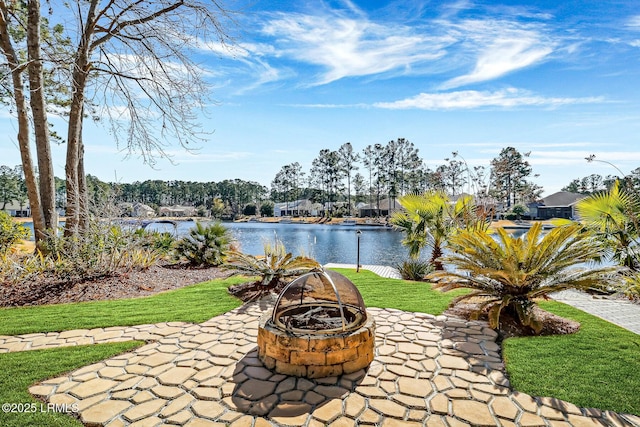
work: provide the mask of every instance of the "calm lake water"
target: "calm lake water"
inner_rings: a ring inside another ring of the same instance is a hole
[[[408,253],[401,243],[403,237],[402,233],[383,227],[363,226],[359,227],[351,226],[308,224],[250,223],[239,223],[225,222],[224,225],[229,228],[239,245],[242,252],[254,255],[264,254],[264,244],[268,242],[272,243],[277,239],[281,240],[287,249],[295,255],[304,255],[312,257],[322,264],[331,263],[344,263],[355,264],[357,259],[357,230],[361,230],[360,239],[360,264],[373,264],[393,266],[403,261],[408,257]],[[178,235],[185,235],[194,224],[189,222],[178,222]],[[157,229],[161,226],[163,231],[170,231],[171,225],[159,224],[152,224],[146,229]]]
[[[361,230],[360,239],[360,263],[394,266],[408,258],[408,252],[401,242],[403,234],[388,228],[371,226],[353,226],[306,224],[252,223],[241,223],[225,222],[224,226],[229,229],[238,243],[242,252],[254,255],[264,254],[264,243],[269,242],[273,243],[276,238],[283,242],[287,250],[296,255],[310,256],[322,264],[331,263],[341,263],[356,264],[357,256],[357,230]],[[153,223],[146,227],[147,230],[164,231],[174,233],[173,224]],[[177,236],[185,235],[195,224],[190,221],[178,221]],[[430,254],[426,248],[422,257],[427,258]],[[24,225],[32,229],[32,223],[25,223]]]

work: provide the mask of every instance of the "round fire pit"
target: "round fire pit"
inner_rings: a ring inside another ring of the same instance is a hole
[[[280,293],[272,312],[264,315],[260,321],[257,340],[259,356],[265,366],[281,374],[311,378],[318,378],[354,372],[368,366],[374,358],[375,323],[372,316],[368,316],[361,296],[355,285],[342,275],[331,271],[320,271],[306,274],[291,283]]]

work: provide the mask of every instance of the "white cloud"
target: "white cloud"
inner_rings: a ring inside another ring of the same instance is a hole
[[[221,58],[244,63],[247,67],[240,72],[234,69],[233,80],[238,80],[239,75],[250,75],[254,82],[246,84],[241,93],[272,82],[295,79],[298,86],[320,86],[351,77],[396,77],[402,75],[426,75],[434,77],[424,83],[445,90],[498,79],[506,75],[554,59],[576,54],[584,40],[567,32],[560,33],[554,26],[550,15],[526,8],[493,7],[485,8],[467,0],[460,0],[436,8],[437,17],[433,17],[433,11],[409,18],[401,13],[380,15],[369,14],[350,1],[345,0],[337,4],[321,3],[313,8],[309,7],[303,12],[275,12],[253,15],[247,25],[259,32],[253,38],[233,46],[199,43],[200,50],[217,53]],[[463,18],[467,11],[490,11],[482,18]]]
[[[508,108],[532,106],[539,107],[556,107],[562,105],[574,104],[597,103],[605,102],[603,97],[573,98],[544,97],[532,94],[530,92],[514,88],[510,88],[493,92],[468,90],[442,93],[422,93],[416,96],[402,100],[391,102],[380,102],[373,104],[374,107],[386,109],[412,109],[439,110],[470,109],[486,107],[499,107]]]
[[[265,35],[275,38],[275,45],[281,55],[302,62],[319,66],[325,69],[313,84],[318,85],[326,84],[349,76],[364,76],[385,73],[393,70],[407,73],[414,65],[442,58],[446,53],[443,49],[456,40],[448,35],[434,36],[420,33],[416,29],[393,23],[382,25],[361,17],[353,18],[335,13],[312,15],[278,13],[275,18],[264,24],[262,31]]]
[[[261,86],[265,84],[278,81],[291,74],[286,70],[275,67],[269,63],[268,59],[279,55],[274,46],[264,43],[256,43],[244,42],[233,45],[223,45],[219,43],[207,43],[200,41],[196,41],[201,51],[208,53],[213,53],[223,58],[243,63],[247,67],[245,71],[251,76],[251,83],[242,85],[242,87],[235,92],[241,94]],[[241,74],[238,69],[234,68],[233,70],[225,72],[219,70],[213,71],[209,69],[205,70],[209,76],[220,77],[228,77],[223,85],[229,85],[233,80],[238,79]],[[216,85],[220,86],[219,81]]]
[[[529,66],[538,62],[544,58],[552,52],[551,48],[547,46],[540,46],[536,44],[535,40],[529,39],[517,39],[505,38],[496,40],[479,55],[474,70],[469,74],[457,77],[446,82],[442,86],[443,89],[453,88],[473,83],[495,79],[513,71]]]
[[[264,43],[241,42],[234,44],[224,44],[217,42],[207,42],[200,40],[194,40],[194,42],[201,51],[209,53],[213,53],[219,56],[238,60],[242,60],[256,56],[262,57],[267,55],[272,56],[277,55],[275,48],[271,45]]]
[[[635,15],[628,18],[625,24],[626,27],[631,27],[632,29],[636,29],[640,30],[640,15]]]
[[[468,73],[449,80],[441,85],[441,89],[449,89],[461,86],[495,79],[512,72],[537,64],[545,59],[557,48],[558,42],[552,40],[545,33],[545,27],[541,25],[523,24],[514,21],[492,20],[468,20],[458,23],[448,23],[460,33],[463,46],[461,50],[464,54],[475,56],[475,63],[473,69]]]
[[[322,85],[348,77],[386,74],[438,74],[467,69],[466,73],[449,79],[441,85],[441,89],[448,89],[499,78],[507,74],[539,63],[549,58],[554,51],[564,48],[562,38],[554,34],[547,21],[550,16],[531,18],[524,22],[514,18],[459,19],[458,10],[471,7],[470,2],[462,1],[444,8],[439,18],[421,20],[419,25],[409,25],[402,21],[374,21],[358,10],[331,10],[324,8],[311,14],[295,13],[275,13],[262,24],[261,31],[272,43],[272,49],[262,48],[256,50],[257,54],[291,60],[320,67],[321,71],[310,85]],[[578,45],[573,39],[569,50],[575,50]]]
[[[462,11],[470,9],[473,7],[473,3],[468,0],[459,0],[451,2],[445,2],[441,7],[441,16],[447,18],[452,17],[456,15]]]
[[[182,63],[178,61],[171,61],[165,58],[161,60],[150,56],[142,56],[131,54],[114,54],[100,59],[98,63],[98,68],[107,67],[117,70],[121,74],[135,78],[146,78],[157,82],[161,84],[168,79],[189,73],[189,69]]]

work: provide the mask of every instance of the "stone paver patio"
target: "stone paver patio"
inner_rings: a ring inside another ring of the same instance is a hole
[[[29,388],[32,394],[54,404],[76,404],[79,418],[88,426],[253,426],[345,426],[366,425],[399,426],[640,426],[640,417],[584,408],[552,398],[536,398],[510,389],[495,339],[497,334],[481,322],[467,322],[456,318],[373,308],[367,309],[377,323],[375,359],[369,368],[348,375],[311,380],[275,374],[263,367],[257,356],[256,338],[259,318],[270,306],[262,302],[244,306],[200,324],[172,323],[134,327],[30,335],[18,337],[0,337],[0,351],[19,351],[53,346],[141,339],[154,341],[131,352],[79,369],[65,376],[44,381]]]

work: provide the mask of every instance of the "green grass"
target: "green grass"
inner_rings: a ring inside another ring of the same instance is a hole
[[[503,353],[512,385],[515,390],[536,396],[550,396],[570,402],[582,407],[590,407],[640,415],[640,336],[575,308],[556,302],[544,302],[540,305],[546,310],[581,323],[580,333],[571,335],[544,337],[512,338],[503,342]],[[431,289],[430,284],[382,278],[367,270],[357,273],[353,270],[335,269],[355,282],[368,307],[396,308],[401,310],[439,314],[446,309],[453,297],[469,291],[461,290],[445,293]]]
[[[362,270],[357,274],[354,269],[334,269],[355,283],[361,293],[367,307],[392,308],[413,312],[420,312],[438,315],[443,312],[454,297],[470,291],[463,289],[445,293],[432,289],[430,284],[423,282],[416,282],[393,279],[383,278],[368,270]]]
[[[224,280],[215,280],[144,298],[83,303],[0,309],[0,334],[12,335],[35,332],[43,332],[113,326],[119,326],[172,321],[181,321],[199,323],[239,306],[241,302],[227,293],[227,286],[248,280],[242,277],[235,277]],[[28,389],[32,384],[79,368],[130,350],[143,343],[131,342],[73,347],[45,350],[0,354],[0,403],[40,403],[29,394]],[[47,412],[0,414],[0,426],[82,426],[76,419],[63,414]]]
[[[610,323],[569,306],[556,302],[544,302],[540,304],[543,309],[563,317],[573,319],[581,323],[580,332],[571,335],[506,339],[503,343],[503,355],[512,386],[518,390],[534,396],[550,396],[573,403],[580,407],[590,407],[640,415],[640,336]]]
[[[47,332],[113,326],[127,326],[151,323],[177,321],[200,323],[239,306],[241,302],[227,293],[228,285],[240,283],[248,279],[241,277],[233,277],[225,280],[216,280],[186,287],[173,291],[157,294],[153,296],[123,300],[101,301],[80,303],[0,309],[0,335],[14,335],[38,332]]]
[[[241,302],[227,293],[228,286],[246,281],[246,277],[232,277],[224,280],[215,280],[148,297],[120,300],[90,302],[0,309],[0,335],[14,335],[39,332],[46,332],[114,326],[126,326],[150,323],[177,321],[200,323],[239,306]],[[463,290],[448,293],[432,290],[430,284],[424,283],[382,278],[367,270],[362,270],[358,273],[348,269],[336,269],[357,284],[367,306],[373,307],[390,308],[435,314],[441,314],[454,296],[467,291]]]
[[[78,427],[83,426],[78,420],[65,414],[52,412],[40,411],[40,402],[32,397],[27,390],[31,385],[42,380],[59,376],[65,373],[133,349],[145,343],[132,341],[131,342],[85,346],[0,354],[0,403],[35,403],[38,411],[33,413],[10,413],[0,412],[0,425],[4,427],[22,427],[35,426]]]
[[[244,277],[235,277],[225,280],[216,280],[149,297],[123,300],[4,309],[0,309],[0,334],[12,335],[36,332],[43,332],[113,326],[121,326],[170,321],[181,321],[199,323],[239,306],[240,302],[225,291],[229,285],[246,281]],[[28,387],[34,383],[95,362],[135,347],[135,342],[65,348],[4,354],[0,355],[0,402],[36,402],[28,392]],[[439,314],[445,309],[452,296],[431,290],[430,285],[423,283],[381,278],[369,271],[339,270],[357,284],[368,306],[394,308],[405,310]],[[27,426],[36,425],[59,426],[80,426],[79,422],[71,417],[58,413],[0,414],[0,426]]]

